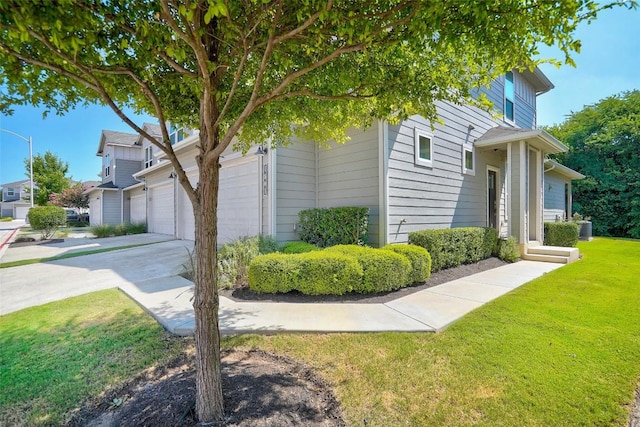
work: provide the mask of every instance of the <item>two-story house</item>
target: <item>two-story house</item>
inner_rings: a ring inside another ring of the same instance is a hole
[[[25,219],[31,205],[30,202],[30,179],[1,184],[2,190],[2,197],[0,201],[0,217],[11,217],[15,219]]]
[[[246,156],[227,150],[221,160],[218,220],[219,242],[228,242],[241,236],[258,234],[273,235],[280,242],[297,240],[297,215],[301,209],[349,205],[370,207],[369,236],[372,245],[406,242],[409,232],[422,229],[468,226],[488,226],[496,228],[501,236],[515,236],[524,254],[530,246],[542,245],[545,195],[545,159],[548,154],[561,152],[567,149],[560,141],[536,127],[536,98],[554,86],[539,69],[532,71],[510,72],[498,79],[485,93],[495,106],[495,112],[489,113],[472,106],[441,102],[437,103],[438,114],[444,123],[432,123],[417,115],[394,125],[380,119],[367,129],[349,130],[350,141],[345,144],[332,144],[331,149],[320,148],[312,141],[294,141],[287,147],[257,147]],[[178,238],[194,239],[194,219],[189,200],[177,181],[173,167],[146,142],[143,168],[132,176],[138,181],[123,190],[123,206],[130,209],[120,217],[147,221],[149,231],[174,235]],[[174,149],[192,183],[197,183],[196,150],[197,134],[173,132]],[[554,178],[565,183],[581,176],[565,168],[555,167]],[[570,201],[563,196],[565,213]]]

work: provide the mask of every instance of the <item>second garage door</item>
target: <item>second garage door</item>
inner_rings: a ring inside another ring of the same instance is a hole
[[[174,195],[174,191],[173,182],[150,188],[146,191],[150,192],[148,201],[149,205],[149,222],[148,224],[149,232],[164,234],[174,235],[174,205],[173,201]]]

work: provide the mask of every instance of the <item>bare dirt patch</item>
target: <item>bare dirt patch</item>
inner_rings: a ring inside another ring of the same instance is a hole
[[[417,284],[394,291],[371,294],[350,293],[343,295],[325,295],[317,296],[305,295],[296,291],[283,294],[263,294],[254,292],[247,287],[220,290],[220,294],[237,302],[248,301],[273,302],[308,303],[360,303],[367,304],[386,303],[402,297],[443,283],[502,266],[508,263],[494,257],[486,259],[474,264],[468,264],[432,273],[431,277],[424,283]]]
[[[223,385],[226,419],[222,426],[246,427],[287,426],[312,426],[322,427],[345,426],[339,405],[328,384],[308,367],[292,359],[256,350],[248,351],[233,350],[223,352],[222,359]],[[157,367],[135,378],[121,388],[110,392],[96,401],[89,402],[73,416],[68,425],[73,426],[107,427],[126,426],[199,426],[194,414],[195,398],[195,364],[193,350],[163,366]]]

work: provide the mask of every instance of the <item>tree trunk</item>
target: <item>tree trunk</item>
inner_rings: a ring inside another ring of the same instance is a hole
[[[219,174],[217,163],[214,167],[206,168],[200,165],[198,190],[200,199],[199,207],[194,207],[195,223],[195,257],[196,261],[194,305],[195,315],[196,363],[197,368],[196,379],[196,410],[199,421],[205,423],[223,421],[224,415],[221,375],[219,320],[219,299],[217,285],[217,249],[216,245],[217,235],[217,213]]]

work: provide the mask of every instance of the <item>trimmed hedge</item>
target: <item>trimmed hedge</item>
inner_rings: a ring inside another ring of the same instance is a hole
[[[340,295],[355,290],[362,281],[363,270],[355,258],[336,252],[317,251],[298,254],[285,254],[275,253],[259,256],[252,261],[249,270],[249,288],[257,292],[264,293],[284,293],[295,290],[308,295]]]
[[[304,253],[309,252],[321,250],[322,249],[318,247],[309,243],[303,242],[286,242],[282,247],[282,252],[286,254]]]
[[[421,247],[415,245],[395,244],[396,245],[391,244],[383,247],[384,250],[390,250],[406,257],[411,262],[411,272],[409,278],[409,283],[423,283],[430,277],[431,271],[431,258],[427,250]]]
[[[575,247],[578,242],[580,230],[580,225],[574,222],[544,222],[544,245],[567,247]]]
[[[504,261],[512,263],[520,259],[520,252],[515,237],[511,236],[506,239],[502,239],[498,241],[497,250],[497,254],[498,258]]]
[[[367,229],[368,231],[368,224],[369,208],[365,207],[337,207],[331,208],[308,209],[300,211],[298,215],[298,233],[300,240],[317,246],[322,248],[335,245],[346,244],[365,245],[368,240]]]
[[[27,217],[32,228],[41,231],[42,239],[50,239],[55,233],[58,228],[66,225],[66,214],[63,208],[51,205],[39,206],[28,209]]]
[[[435,271],[458,266],[464,264],[475,263],[490,256],[495,253],[498,240],[498,235],[495,229],[487,227],[467,227],[463,228],[441,229],[422,230],[409,233],[409,244],[420,246],[427,250],[431,257],[432,263],[431,270]]]
[[[371,248],[352,245],[337,245],[324,250],[323,253],[340,253],[355,258],[362,268],[363,272],[362,280],[359,286],[354,288],[354,291],[364,293],[389,291],[400,288],[410,283],[411,264],[406,257],[389,250]]]

